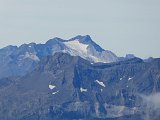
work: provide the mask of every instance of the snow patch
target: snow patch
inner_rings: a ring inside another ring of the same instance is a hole
[[[56,86],[53,85],[49,85],[49,87],[51,90],[55,88]]]
[[[29,58],[35,61],[40,61],[39,57],[34,53],[32,53],[26,52],[24,56],[24,59]]]
[[[54,95],[58,93],[60,91],[56,91],[56,92],[51,93]]]
[[[79,52],[87,54],[87,49],[88,45],[80,43],[78,40],[76,40],[72,41],[64,42],[65,45],[69,48]]]
[[[87,92],[87,89],[85,89],[81,87],[80,90],[82,92]]]
[[[106,87],[104,83],[99,81],[100,80],[96,80],[97,83],[103,87]]]
[[[97,56],[89,55],[89,59],[90,57],[94,62],[98,63],[96,62],[106,63],[108,62],[106,62],[103,60],[101,60],[101,58]]]
[[[128,80],[129,82],[132,78],[133,80],[133,77],[129,77]]]
[[[62,50],[62,52],[67,53],[68,53],[73,56],[79,56],[90,61],[98,62],[107,63],[113,62],[118,60],[116,56],[117,55],[115,55],[111,52],[110,51],[106,51],[98,52],[96,48],[94,48],[94,45],[90,44],[86,44],[82,43],[77,39],[69,41],[63,41],[63,43],[65,46],[64,50]]]

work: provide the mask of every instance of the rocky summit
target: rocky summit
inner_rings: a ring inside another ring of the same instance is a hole
[[[108,63],[115,62],[119,61],[119,59],[115,54],[108,50],[105,50],[93,41],[89,35],[83,36],[79,35],[75,37],[68,40],[64,40],[56,37],[47,41],[45,44],[35,44],[37,43],[24,44],[18,47],[16,46],[11,46],[11,45],[4,48],[0,49],[0,78],[14,76],[23,76],[32,71],[41,59],[50,55],[51,56],[55,54],[56,52],[60,52],[67,53],[73,56],[79,56],[91,62],[95,63],[99,62]]]

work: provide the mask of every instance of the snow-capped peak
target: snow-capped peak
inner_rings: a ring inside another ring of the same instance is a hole
[[[50,40],[45,44],[49,46],[50,46],[52,50],[52,55],[56,53],[57,52],[63,52],[68,53],[73,56],[79,56],[92,62],[100,62],[107,63],[114,62],[118,61],[118,57],[113,53],[110,51],[102,49],[102,48],[93,41],[89,35],[83,36],[79,36],[81,35],[77,36],[68,40],[64,40],[60,38],[57,38],[57,37]]]

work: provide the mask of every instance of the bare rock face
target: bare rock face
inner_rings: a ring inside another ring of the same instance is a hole
[[[57,120],[61,119],[68,120],[74,119],[78,120],[80,119],[85,120],[89,119],[104,120],[147,120],[144,118],[149,118],[158,117],[159,113],[154,114],[156,109],[156,111],[160,110],[160,106],[152,107],[150,103],[155,105],[159,105],[154,101],[150,101],[151,95],[156,96],[156,98],[159,98],[159,94],[157,95],[160,91],[160,59],[155,59],[150,62],[143,62],[143,60],[136,58],[124,61],[112,63],[93,63],[82,58],[78,56],[72,56],[66,53],[56,53],[52,56],[43,57],[38,64],[32,72],[22,77],[11,77],[5,80],[0,78],[1,87],[0,88],[0,119],[5,120]],[[147,116],[149,111],[151,113]]]

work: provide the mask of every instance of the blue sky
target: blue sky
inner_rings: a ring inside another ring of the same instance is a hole
[[[104,48],[112,51],[119,56],[123,56],[128,53],[132,53],[140,57],[146,58],[150,56],[156,57],[160,57],[160,19],[160,0],[0,0],[0,48],[11,44],[14,45],[19,45],[23,43],[35,42],[38,43],[45,43],[49,39],[55,37],[60,37],[66,39],[68,39],[77,35],[90,35],[93,39],[93,40]]]

